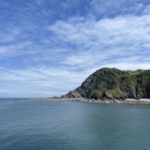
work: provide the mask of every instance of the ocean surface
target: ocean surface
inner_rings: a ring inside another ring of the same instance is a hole
[[[150,107],[141,105],[110,104],[99,104],[78,102],[66,101],[35,101],[28,99],[0,99],[0,150],[150,150]]]

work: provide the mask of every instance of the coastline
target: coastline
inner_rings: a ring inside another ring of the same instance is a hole
[[[53,98],[32,98],[32,100],[45,101],[45,100],[48,101],[46,100],[51,101],[77,101],[82,102],[97,103],[110,104],[114,104],[112,103],[117,104],[137,104],[146,105],[150,105],[150,99],[146,98],[137,99],[129,98],[122,100],[112,99],[114,100],[103,100],[99,99],[95,100],[96,99],[79,98],[58,98],[60,97],[56,98],[55,97]]]

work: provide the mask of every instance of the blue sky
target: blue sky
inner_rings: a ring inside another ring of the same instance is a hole
[[[0,97],[42,97],[59,96],[77,87],[94,71],[103,67],[115,67],[123,70],[150,69],[150,2],[146,0],[65,0],[0,0],[0,82]]]

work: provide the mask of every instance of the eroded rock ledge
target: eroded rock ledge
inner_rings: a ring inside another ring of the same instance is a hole
[[[131,99],[119,100],[104,100],[96,99],[98,100],[93,99],[81,98],[35,98],[32,100],[41,100],[45,101],[43,100],[59,101],[76,101],[85,102],[96,103],[111,104],[137,104],[150,105],[150,99],[137,99],[139,100],[135,99]]]

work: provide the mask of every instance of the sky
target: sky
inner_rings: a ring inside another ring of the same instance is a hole
[[[0,97],[43,97],[60,96],[77,87],[91,74],[100,68],[107,67],[117,68],[123,70],[150,69],[150,0],[0,0],[0,85]]]

